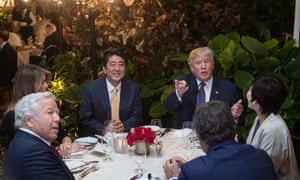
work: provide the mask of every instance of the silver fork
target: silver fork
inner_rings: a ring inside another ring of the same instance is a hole
[[[99,168],[98,163],[92,163],[90,166],[81,173],[78,175],[78,180],[81,180],[90,173],[91,173],[98,170]]]

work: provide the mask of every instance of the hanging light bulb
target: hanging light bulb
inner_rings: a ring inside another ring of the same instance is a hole
[[[123,1],[126,7],[127,6],[128,7],[133,5],[134,1],[135,0],[123,0]]]

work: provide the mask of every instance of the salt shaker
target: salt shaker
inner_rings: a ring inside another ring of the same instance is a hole
[[[159,158],[162,154],[162,150],[163,144],[162,146],[162,141],[158,141],[156,145],[156,153]]]

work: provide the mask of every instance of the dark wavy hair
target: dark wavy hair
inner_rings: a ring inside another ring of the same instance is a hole
[[[128,62],[126,55],[125,57],[125,55],[122,50],[116,48],[110,49],[105,52],[103,57],[102,64],[105,68],[108,62],[109,58],[115,55],[121,57],[125,62],[126,67]]]
[[[0,39],[1,37],[4,41],[8,41],[9,37],[9,32],[5,30],[1,30],[0,35]]]
[[[268,114],[272,113],[277,114],[280,108],[288,94],[287,90],[286,90],[285,86],[281,80],[274,76],[266,75],[268,76],[265,76],[259,77],[253,81],[250,87],[252,96],[251,102],[255,101],[259,104],[261,109],[260,109],[262,114]]]
[[[225,102],[212,100],[214,101],[208,102],[200,105],[196,110],[193,117],[193,127],[196,131],[197,134],[201,140],[206,144],[210,146],[217,143],[221,142],[225,140],[234,139],[236,132],[236,127],[234,123],[232,114],[231,113],[231,109]]]

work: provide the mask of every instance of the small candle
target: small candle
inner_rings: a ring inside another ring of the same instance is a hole
[[[114,144],[115,152],[120,153],[124,153],[126,152],[127,142],[126,144],[126,139],[124,137],[120,136],[116,137],[114,140]]]

